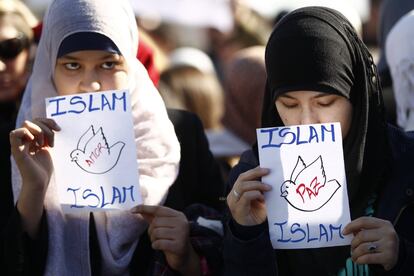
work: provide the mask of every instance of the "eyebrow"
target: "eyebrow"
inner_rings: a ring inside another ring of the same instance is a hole
[[[335,94],[331,94],[320,92],[318,92],[320,93],[313,97],[314,98],[322,98],[322,97],[334,95]],[[282,97],[292,99],[296,99],[296,98],[291,96],[287,94],[283,94],[279,96]]]
[[[103,60],[107,59],[112,58],[120,59],[121,55],[115,53],[112,53],[108,54],[99,58],[99,60]],[[67,55],[65,55],[60,58],[65,59],[67,59],[77,61],[81,60],[80,59],[74,56],[72,56],[69,54]]]

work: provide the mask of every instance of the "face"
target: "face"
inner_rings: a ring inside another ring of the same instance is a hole
[[[128,87],[128,69],[124,58],[120,55],[104,51],[95,50],[79,51],[70,53],[57,59],[53,79],[58,95],[66,95],[89,92],[96,92],[100,91],[124,89]]]
[[[20,43],[23,43],[22,34],[15,28],[11,25],[7,25],[3,21],[0,25],[0,101],[4,101],[17,100],[22,92],[27,82],[29,73],[28,72],[29,51],[27,47],[22,48]]]
[[[321,123],[340,122],[343,139],[345,138],[349,131],[352,119],[352,106],[349,100],[344,97],[337,95],[324,93],[313,91],[292,91],[279,96],[275,102],[277,110],[285,126],[293,125],[310,124]]]

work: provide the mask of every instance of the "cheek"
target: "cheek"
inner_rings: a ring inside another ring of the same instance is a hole
[[[342,113],[340,123],[341,121],[341,129],[343,137],[344,138],[346,137],[351,127],[352,121],[352,106],[353,105],[349,104],[350,105],[344,108]]]
[[[340,122],[341,126],[341,130],[343,138],[345,138],[348,133],[351,126],[352,118],[352,106],[349,102],[345,102],[340,105],[335,107],[330,108],[329,110],[325,110],[320,112],[321,120],[322,123],[335,122]]]
[[[15,58],[7,62],[7,66],[6,68],[11,74],[17,80],[21,78],[23,74],[27,72],[26,68],[28,63],[28,51],[26,50],[22,52]]]
[[[55,86],[58,95],[67,95],[72,94],[77,91],[77,85],[79,81],[74,77],[70,77],[66,75],[59,72],[59,70],[56,70],[54,75],[53,78],[53,82]]]
[[[102,90],[115,90],[124,89],[128,88],[128,83],[129,85],[128,78],[128,73],[125,71],[119,71],[113,74],[107,74],[103,76],[103,80],[102,84],[103,88]]]
[[[284,125],[287,126],[292,125],[296,125],[300,124],[300,121],[297,119],[300,118],[300,114],[297,109],[292,109],[284,107],[282,106],[284,105],[278,104],[276,102],[276,109],[279,114],[280,118],[281,118]]]

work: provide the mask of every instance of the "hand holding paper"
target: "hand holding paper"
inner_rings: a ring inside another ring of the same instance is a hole
[[[54,131],[59,131],[60,128],[53,119],[39,118],[32,121],[34,122],[25,121],[22,127],[15,130],[10,133],[11,151],[22,176],[23,183],[30,183],[32,188],[39,188],[45,191],[51,175],[53,168],[52,162],[49,151],[49,147],[53,147],[54,141]]]
[[[263,223],[266,219],[267,215],[264,200],[263,192],[271,190],[271,186],[264,184],[258,180],[269,173],[269,170],[258,167],[243,173],[239,176],[227,198],[227,202],[232,215],[236,222],[242,225],[257,225]]]
[[[355,236],[352,241],[351,246],[351,256],[354,262],[360,264],[381,264],[387,271],[393,268],[397,262],[399,249],[399,239],[393,225],[388,221],[373,217],[361,217],[356,219],[347,225],[343,231],[345,235],[353,233]]]
[[[33,122],[25,121],[22,127],[15,130],[10,133],[11,151],[22,177],[22,187],[17,204],[17,208],[20,214],[24,231],[28,233],[31,238],[35,239],[37,236],[39,225],[43,210],[44,198],[53,169],[52,161],[49,150],[54,145],[54,131],[58,131],[61,129],[52,119],[34,119]]]

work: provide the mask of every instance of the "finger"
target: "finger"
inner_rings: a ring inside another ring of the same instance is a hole
[[[133,213],[135,214],[142,217],[150,226],[152,222],[154,218],[154,217],[155,216],[147,214]]]
[[[245,181],[256,180],[268,174],[269,174],[270,170],[269,169],[261,168],[259,166],[253,169],[252,169],[240,174],[236,182]]]
[[[158,228],[176,228],[183,224],[177,217],[154,217],[154,218],[151,222],[148,229],[149,232],[153,231],[153,229]],[[160,225],[158,226],[154,224],[154,221],[159,218],[163,218],[165,219],[163,225]]]
[[[262,201],[264,201],[264,196],[261,192],[257,191],[250,191],[243,193],[243,194],[240,198],[239,203],[247,207],[248,206],[250,206],[251,202],[255,200]]]
[[[35,138],[33,134],[28,130],[25,128],[18,128],[20,129],[16,129],[10,132],[9,137],[10,142],[12,149],[23,145],[28,141],[33,141]]]
[[[23,122],[22,128],[26,128],[35,138],[35,139],[39,145],[40,146],[42,146],[44,142],[44,135],[42,130],[40,126],[34,123],[27,120]]]
[[[175,240],[178,235],[177,231],[174,231],[176,230],[169,228],[160,227],[156,228],[153,228],[150,232],[149,230],[149,235],[152,242],[162,239],[167,240]]]
[[[43,135],[45,139],[43,140],[43,144],[40,145],[42,146],[49,146],[53,147],[54,143],[54,133],[52,129],[46,123],[41,120],[37,119],[34,123],[41,128]]]
[[[367,229],[369,230],[364,229],[360,231],[359,231],[352,240],[351,245],[351,250],[355,249],[356,248],[360,245],[367,242],[372,242],[380,240],[382,235],[380,229]]]
[[[179,251],[178,248],[177,242],[173,240],[166,240],[160,239],[153,242],[152,243],[152,248],[155,250],[160,250],[174,253]]]
[[[22,126],[26,128],[35,136],[38,143],[40,147],[47,146],[53,146],[54,142],[54,134],[52,130],[45,124],[41,121],[39,120],[33,121],[35,122],[25,121]]]
[[[248,191],[257,190],[261,192],[262,193],[268,191],[269,191],[273,188],[271,186],[263,183],[259,181],[244,181],[246,182],[241,182],[234,186],[232,190],[228,195],[227,197],[227,201],[229,205],[234,203],[238,201],[243,194],[244,193]]]
[[[150,233],[153,229],[160,228],[181,229],[178,231],[185,233],[189,232],[189,224],[187,219],[182,213],[182,215],[174,217],[155,217],[152,221],[149,226],[149,231]]]
[[[385,261],[385,257],[383,253],[371,253],[369,254],[364,254],[357,258],[354,262],[358,264],[383,264]]]
[[[379,219],[374,217],[361,217],[351,221],[344,229],[342,234],[347,235],[353,233],[358,232],[362,229],[368,229],[379,228],[384,221],[384,220]]]
[[[155,217],[151,224],[151,227],[162,227],[173,228],[177,222],[177,219],[174,217]]]
[[[160,206],[156,205],[155,206],[145,205],[139,205],[131,209],[132,214],[133,213],[138,213],[143,215],[147,214],[148,215],[152,215],[156,217],[172,217],[177,216],[181,213],[180,212],[164,206]]]
[[[262,192],[265,192],[271,190],[272,187],[270,185],[262,183],[263,182],[257,181],[244,181],[246,182],[239,183],[237,189],[240,195],[241,194],[248,191],[254,190],[258,190]]]
[[[21,129],[12,130],[14,131],[10,132],[9,137],[11,148],[11,152],[14,157],[16,160],[20,158],[20,153],[25,152],[26,154],[30,152],[30,143],[34,144],[35,142],[35,138],[33,134],[28,130],[25,128],[19,128]]]
[[[41,122],[46,125],[51,129],[56,131],[60,131],[61,129],[59,125],[52,119],[48,118],[37,118],[32,121],[37,121]]]
[[[361,243],[356,247],[353,249],[351,249],[351,256],[353,261],[355,261],[360,257],[366,254],[371,254],[380,253],[380,248],[378,247],[379,241],[375,241],[377,242],[365,242]],[[375,247],[375,249],[371,249],[374,247]]]

